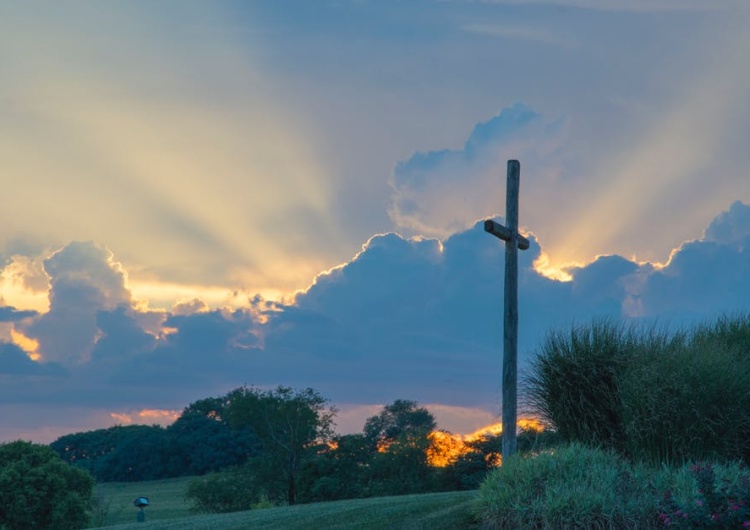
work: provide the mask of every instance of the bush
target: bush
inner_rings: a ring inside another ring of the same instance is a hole
[[[608,321],[601,321],[588,326],[573,327],[569,335],[559,331],[552,331],[531,363],[531,371],[525,382],[526,401],[532,412],[551,424],[563,440],[618,448],[624,439],[623,409],[618,384],[623,372],[632,361],[637,341],[634,331]]]
[[[505,460],[502,466],[492,471],[481,487],[477,513],[486,528],[646,528],[655,527],[657,508],[650,472],[641,466],[632,467],[614,452],[573,444],[533,456],[516,455]]]
[[[74,529],[86,526],[89,518],[89,509],[91,505],[94,480],[88,473],[70,466],[62,460],[50,447],[22,441],[17,441],[0,445],[0,497],[3,501],[0,505],[0,528],[8,530],[52,529],[59,530]]]
[[[750,355],[746,355],[744,359],[731,349],[717,344],[705,343],[694,332],[680,346],[656,351],[644,351],[629,368],[620,384],[625,435],[624,446],[626,453],[635,458],[647,459],[656,463],[665,462],[681,463],[709,459],[735,460],[750,457]]]
[[[713,324],[699,326],[690,332],[669,333],[664,329],[627,327],[608,321],[595,322],[588,326],[573,327],[570,333],[552,332],[538,352],[524,381],[525,398],[531,412],[539,415],[557,431],[563,440],[611,448],[629,457],[658,463],[667,462],[681,463],[706,459],[737,460],[750,461],[750,367],[750,315],[744,317],[722,318]]]
[[[750,527],[750,472],[745,468],[735,465],[694,464],[684,466],[675,473],[671,485],[675,488],[666,490],[661,504],[658,519],[663,526],[671,528],[700,529],[717,529]]]
[[[244,467],[241,467],[209,474],[189,482],[185,498],[193,503],[192,510],[201,513],[224,513],[250,510],[256,505],[267,507],[268,499],[264,490],[260,488],[254,476]]]

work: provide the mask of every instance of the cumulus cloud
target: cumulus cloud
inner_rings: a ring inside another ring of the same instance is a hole
[[[416,153],[407,160],[396,164],[391,181],[393,192],[392,202],[389,212],[393,221],[399,228],[427,236],[443,237],[471,226],[478,217],[495,213],[504,208],[504,178],[507,159],[521,159],[534,175],[536,191],[543,189],[543,185],[559,178],[559,149],[566,134],[567,124],[564,119],[550,120],[523,103],[517,103],[504,109],[496,116],[488,121],[476,125],[461,150],[448,149]]]
[[[728,244],[737,243],[741,243],[750,237],[750,207],[740,201],[735,201],[730,207],[728,211],[722,213],[714,219],[706,230],[703,239],[709,241]]]
[[[673,252],[666,267],[654,271],[648,277],[642,295],[644,315],[674,320],[678,322],[691,322],[707,314],[731,313],[750,310],[750,210],[750,205],[735,201],[729,209],[715,218],[706,230],[703,239],[687,242]]]
[[[171,312],[175,315],[189,315],[197,313],[209,311],[210,309],[206,302],[197,298],[191,298],[193,299],[180,301],[174,305]]]
[[[100,408],[108,407],[107,418],[141,409],[177,410],[194,400],[223,393],[242,384],[311,386],[349,411],[342,420],[345,430],[357,430],[357,415],[371,412],[373,406],[406,397],[428,404],[458,425],[455,415],[486,419],[499,409],[502,339],[504,244],[485,233],[480,223],[443,239],[409,238],[393,233],[374,235],[348,263],[320,275],[309,289],[287,304],[255,298],[243,309],[208,309],[195,300],[162,315],[156,332],[154,317],[129,303],[124,273],[108,252],[92,244],[69,247],[49,269],[53,301],[49,314],[29,316],[28,333],[45,345],[64,330],[70,337],[60,339],[65,347],[76,345],[89,356],[59,355],[63,359],[75,358],[63,368],[49,357],[35,362],[15,344],[0,343],[0,404],[44,402],[45,406],[90,407],[101,420]],[[749,204],[736,203],[715,218],[702,238],[682,244],[664,267],[633,261],[617,255],[601,256],[590,264],[569,270],[571,281],[561,282],[543,276],[533,268],[542,251],[533,233],[529,233],[530,248],[519,253],[519,353],[521,370],[549,330],[600,317],[653,319],[681,326],[725,312],[750,312]],[[48,320],[64,310],[71,313],[55,327]]]
[[[44,261],[44,266],[50,282],[49,296],[50,310],[27,327],[27,335],[39,341],[41,355],[47,360],[75,364],[86,360],[90,354],[98,333],[97,324],[97,312],[101,310],[111,310],[121,305],[130,306],[132,299],[126,284],[126,275],[120,264],[114,261],[112,253],[104,247],[90,242],[72,242]]]

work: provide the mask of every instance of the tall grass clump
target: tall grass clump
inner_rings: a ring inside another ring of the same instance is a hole
[[[652,528],[657,526],[658,498],[653,489],[649,471],[639,466],[632,466],[614,452],[585,446],[580,444],[571,444],[551,451],[529,456],[516,455],[507,459],[487,477],[481,488],[476,510],[485,528],[501,529],[532,528],[558,529],[569,528],[612,529],[635,528]]]
[[[531,411],[551,425],[565,441],[619,448],[624,440],[623,407],[619,390],[619,383],[625,370],[632,361],[637,344],[637,336],[632,329],[608,320],[603,320],[587,326],[573,326],[569,333],[556,330],[549,333],[545,342],[532,361],[530,373],[525,381],[525,400]]]
[[[630,457],[655,462],[679,463],[709,459],[750,461],[750,315],[737,317],[723,317],[712,323],[673,333],[653,328],[626,327],[606,320],[572,328],[570,333],[552,332],[533,360],[524,388],[528,406],[558,431],[562,439],[612,448]]]

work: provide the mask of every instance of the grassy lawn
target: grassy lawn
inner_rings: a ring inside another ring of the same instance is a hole
[[[108,507],[108,517],[105,524],[114,529],[215,530],[275,529],[279,530],[298,529],[392,529],[468,529],[477,527],[471,516],[471,507],[477,496],[476,491],[442,493],[361,499],[283,507],[216,515],[193,515],[183,497],[189,479],[183,478],[151,482],[129,483],[106,483],[97,486],[97,492]],[[150,505],[146,510],[146,523],[136,523],[137,508],[133,507],[133,500],[139,496],[149,497]]]
[[[184,499],[185,492],[191,477],[146,482],[122,483],[108,483],[96,484],[95,495],[106,512],[106,520],[99,521],[99,525],[111,525],[136,522],[136,517],[139,510],[133,505],[133,501],[140,496],[148,497],[151,505],[145,509],[147,521],[159,521],[192,515],[189,502]]]

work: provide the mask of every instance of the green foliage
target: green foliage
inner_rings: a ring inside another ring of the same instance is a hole
[[[531,372],[526,381],[526,399],[534,413],[549,421],[564,440],[618,447],[624,439],[621,396],[618,391],[618,382],[622,372],[632,360],[637,341],[633,331],[607,321],[593,323],[590,327],[574,326],[569,335],[559,331],[552,331],[531,364]]]
[[[212,473],[191,481],[188,485],[185,497],[193,504],[193,510],[199,513],[224,513],[250,510],[255,503],[259,503],[263,500],[267,500],[264,491],[253,474],[242,468],[234,468],[220,473]]]
[[[639,466],[631,466],[613,452],[575,444],[535,455],[516,455],[505,460],[502,466],[492,471],[480,489],[480,498],[476,510],[486,528],[547,528],[552,529],[575,528],[650,528],[655,524],[657,508],[649,471]]]
[[[304,468],[300,484],[300,499],[305,502],[388,495],[398,495],[437,491],[446,491],[476,487],[489,467],[485,455],[479,455],[470,463],[461,459],[461,464],[442,468],[433,467],[428,462],[428,451],[432,445],[430,434],[437,426],[431,413],[414,401],[396,400],[393,404],[385,405],[379,414],[367,419],[363,434],[338,436],[330,446],[321,448]],[[460,473],[476,473],[465,485]]]
[[[371,454],[366,474],[367,482],[366,490],[368,495],[394,495],[433,491],[434,470],[427,464],[427,451],[430,446],[429,433],[436,428],[436,421],[430,412],[415,401],[399,399],[383,407],[380,413],[367,419],[364,426],[364,441]]]
[[[734,465],[693,464],[689,466],[690,483],[684,480],[687,466],[675,472],[673,476],[680,476],[681,481],[673,480],[673,485],[683,484],[677,491],[669,490],[664,494],[658,518],[662,525],[670,528],[703,529],[750,528],[750,470]]]
[[[234,390],[228,396],[227,414],[231,424],[236,427],[248,427],[255,433],[262,444],[263,458],[263,465],[256,466],[256,472],[270,485],[279,484],[278,478],[283,477],[286,493],[286,500],[291,505],[297,501],[297,484],[301,470],[307,459],[314,454],[314,445],[329,440],[333,434],[333,420],[336,410],[328,405],[328,401],[311,388],[300,390],[280,386],[273,390],[267,391],[245,387]],[[270,493],[274,498],[279,492],[271,490]]]
[[[120,426],[62,436],[50,445],[66,462],[89,472],[99,481],[136,481],[151,480],[188,475],[197,475],[244,463],[249,456],[257,454],[259,450],[259,443],[252,431],[246,428],[232,429],[226,417],[226,397],[203,399],[189,405],[175,422],[168,427],[138,425]]]
[[[364,435],[374,449],[380,446],[392,443],[399,439],[405,439],[411,437],[423,437],[436,428],[436,422],[433,416],[427,409],[418,406],[418,402],[399,399],[388,405],[377,415],[367,419],[364,428]]]
[[[438,471],[441,484],[440,489],[446,491],[466,490],[479,488],[489,472],[499,463],[502,444],[502,435],[486,435],[466,443],[469,450],[465,453],[460,455],[452,464]],[[521,436],[519,436],[519,453],[521,450]]]
[[[93,479],[88,473],[70,466],[61,460],[57,454],[47,446],[20,441],[0,445],[0,527],[4,530],[56,529],[64,530],[84,527],[88,520],[94,483]]]
[[[159,426],[130,425],[66,435],[53,442],[50,447],[56,451],[64,461],[87,471],[100,481],[135,481],[156,479],[178,472],[179,464],[175,458],[175,453],[171,451],[163,428]]]
[[[364,497],[369,496],[370,468],[373,456],[368,443],[363,434],[350,434],[335,437],[330,446],[318,452],[304,467],[300,482],[300,499],[304,502],[315,502]]]
[[[559,433],[551,429],[538,430],[531,428],[522,428],[517,436],[517,451],[522,454],[531,453],[533,454],[553,449],[561,443]]]
[[[658,462],[668,461],[681,462],[692,460],[720,458],[730,460],[750,457],[750,348],[744,358],[730,348],[695,342],[692,336],[686,338],[680,346],[659,351],[643,352],[622,379],[621,390],[626,437],[625,448],[628,454]]]
[[[239,426],[235,428],[230,425],[227,410],[229,396],[214,398],[208,398],[197,401],[185,408],[179,418],[166,429],[173,452],[178,454],[181,462],[180,469],[182,475],[199,475],[229,467],[241,465],[249,458],[258,455],[260,451],[260,441],[250,428]]]
[[[431,446],[427,434],[404,432],[387,446],[374,454],[370,465],[369,476],[369,483],[370,494],[378,496],[391,495],[400,495],[408,493],[423,493],[435,490],[433,481],[437,472],[435,468],[428,465],[427,458],[427,449]]]
[[[750,460],[750,355],[750,316],[719,319],[715,324],[699,326],[690,332],[670,333],[653,329],[626,328],[608,321],[595,322],[588,326],[573,327],[569,335],[558,332],[551,333],[533,361],[530,374],[525,380],[525,395],[532,412],[538,414],[554,427],[564,441],[607,446],[634,458],[660,462],[681,462],[711,458]]]

